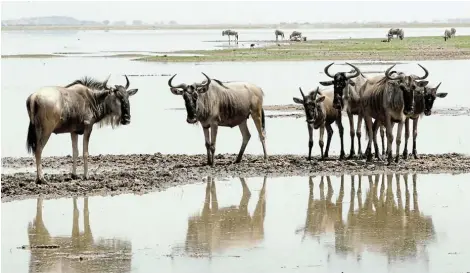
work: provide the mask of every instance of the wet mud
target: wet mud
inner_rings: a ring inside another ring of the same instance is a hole
[[[33,158],[2,158],[2,202],[34,197],[39,195],[49,198],[90,195],[112,195],[122,193],[143,193],[155,190],[161,190],[169,187],[191,183],[204,181],[208,175],[221,178],[228,177],[315,175],[366,174],[397,172],[407,173],[411,172],[420,173],[463,173],[470,172],[470,156],[454,153],[434,155],[420,155],[418,159],[401,160],[398,164],[393,163],[388,167],[384,161],[374,160],[368,163],[361,159],[345,160],[338,160],[338,156],[333,156],[321,162],[316,156],[313,161],[308,161],[304,155],[271,155],[268,162],[264,162],[263,157],[256,155],[245,155],[241,163],[235,164],[236,154],[222,154],[216,155],[216,167],[206,166],[206,155],[166,155],[158,153],[156,154],[110,155],[91,156],[89,160],[89,178],[85,180],[81,178],[73,180],[70,173],[72,165],[72,156],[62,157],[47,157],[43,159],[43,166],[48,184],[35,184],[36,171]],[[82,175],[83,160],[79,159],[77,174]],[[55,170],[52,175],[50,169]]]

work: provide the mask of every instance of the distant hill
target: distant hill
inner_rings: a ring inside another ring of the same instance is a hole
[[[89,21],[79,20],[72,17],[62,16],[48,16],[46,17],[33,17],[17,19],[7,20],[2,20],[2,26],[70,26],[91,25],[103,25],[103,23],[95,21]]]

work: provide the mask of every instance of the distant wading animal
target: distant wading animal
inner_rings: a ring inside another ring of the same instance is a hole
[[[450,30],[446,29],[444,33],[444,40],[446,41],[452,37],[451,32]]]
[[[302,99],[294,97],[293,99],[295,103],[304,105],[309,135],[309,141],[308,145],[309,149],[307,160],[311,160],[311,152],[313,145],[313,129],[320,129],[320,133],[319,144],[321,152],[321,159],[328,158],[328,154],[331,140],[333,134],[333,130],[330,125],[335,121],[339,130],[341,145],[340,159],[344,158],[343,134],[344,130],[342,125],[341,112],[333,107],[333,90],[329,90],[320,92],[318,86],[316,90],[312,91],[306,96],[304,94],[301,88],[299,87],[300,92],[302,96]],[[323,140],[325,127],[327,131],[327,143],[325,153],[323,152],[324,142]]]
[[[263,108],[263,98],[264,94],[261,88],[253,84],[246,82],[227,82],[223,83],[218,80],[209,78],[206,74],[202,73],[207,78],[206,82],[189,84],[182,83],[176,86],[172,86],[172,81],[176,74],[171,77],[168,82],[171,92],[175,95],[182,95],[185,102],[185,106],[187,111],[187,123],[192,124],[199,122],[203,128],[207,153],[207,164],[214,166],[214,158],[217,134],[219,126],[234,128],[232,127],[239,126],[243,139],[241,147],[235,163],[239,163],[241,160],[248,142],[251,136],[247,124],[247,119],[251,115],[258,131],[259,137],[262,144],[264,155],[264,160],[267,161],[267,155],[265,141],[265,116]]]
[[[290,40],[293,41],[300,41],[302,38],[302,33],[298,31],[293,31],[290,36]]]
[[[392,36],[395,36],[401,40],[405,39],[404,38],[404,33],[403,29],[395,28],[391,28],[389,31],[387,37],[388,35],[389,39],[394,37]]]
[[[88,179],[88,148],[89,140],[94,124],[98,122],[101,126],[108,125],[116,126],[129,124],[131,119],[129,97],[137,93],[138,89],[128,90],[130,84],[126,75],[126,86],[116,85],[112,87],[107,85],[109,78],[102,82],[89,77],[85,77],[64,87],[58,86],[43,87],[29,96],[25,102],[30,120],[27,138],[27,150],[34,153],[37,167],[37,183],[47,183],[43,174],[41,160],[42,152],[51,134],[71,133],[73,160],[72,178],[76,179],[76,162],[78,155],[78,135],[83,135],[84,178]]]
[[[222,36],[226,36],[227,34],[229,41],[229,45],[231,41],[230,39],[230,36],[234,36],[235,38],[236,44],[238,44],[238,32],[231,30],[225,30],[222,32]]]
[[[451,34],[451,37],[455,37],[456,31],[456,29],[455,28],[451,28],[450,30]]]
[[[278,41],[278,36],[281,36],[284,41],[284,32],[280,30],[275,30],[276,41]]]
[[[391,164],[392,158],[391,146],[393,141],[392,122],[398,123],[396,145],[396,155],[395,162],[399,162],[399,150],[401,141],[403,125],[406,118],[413,114],[414,110],[414,98],[415,90],[420,87],[423,88],[429,83],[425,80],[429,74],[423,66],[419,65],[426,73],[423,77],[405,75],[404,73],[399,73],[391,75],[390,71],[396,65],[393,65],[385,71],[385,77],[380,76],[367,80],[360,90],[363,114],[367,129],[369,141],[366,151],[367,161],[372,160],[371,145],[373,140],[377,144],[376,136],[373,132],[372,118],[374,118],[376,124],[384,124],[386,129],[387,141],[387,156],[388,164]],[[376,155],[380,154],[377,149]]]
[[[324,68],[324,73],[334,80],[318,82],[324,86],[328,86],[333,85],[334,89],[333,108],[347,113],[350,127],[351,147],[348,159],[355,157],[354,138],[355,133],[358,141],[358,152],[359,156],[362,156],[361,140],[361,127],[363,118],[361,114],[362,105],[360,99],[360,95],[359,91],[367,79],[356,66],[349,63],[346,63],[354,69],[349,72],[338,72],[332,76],[329,72],[329,68],[335,63],[331,63]],[[354,129],[354,115],[358,116],[356,133]]]

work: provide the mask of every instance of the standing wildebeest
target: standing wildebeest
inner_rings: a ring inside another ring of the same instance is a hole
[[[451,34],[451,37],[455,37],[456,29],[455,28],[451,28],[450,30]]]
[[[333,107],[333,90],[331,90],[320,92],[318,86],[316,90],[310,92],[306,97],[300,87],[299,88],[302,98],[302,99],[294,97],[293,99],[295,103],[301,104],[304,106],[309,135],[309,147],[308,160],[311,160],[311,152],[313,145],[313,129],[317,129],[320,128],[320,132],[319,145],[321,149],[321,159],[327,158],[331,140],[333,134],[333,130],[330,125],[335,121],[339,130],[341,145],[340,159],[344,159],[343,128],[341,117],[341,112]],[[327,143],[325,153],[323,153],[323,147],[324,143],[323,139],[325,126],[327,131]],[[317,97],[318,93],[320,96]]]
[[[400,38],[400,40],[403,40],[404,36],[404,32],[403,29],[395,28],[391,28],[389,31],[387,36],[393,38],[394,34],[395,35],[398,37],[396,38]]]
[[[396,143],[396,155],[395,162],[399,162],[399,147],[401,143],[401,138],[403,126],[406,117],[413,114],[414,108],[414,96],[415,90],[419,87],[425,87],[429,81],[424,81],[430,73],[422,66],[418,65],[426,72],[423,77],[414,76],[409,76],[402,73],[391,75],[390,72],[394,65],[385,71],[385,76],[378,80],[371,79],[364,84],[360,92],[361,96],[363,114],[367,129],[368,135],[368,145],[366,150],[367,162],[372,159],[371,149],[372,139],[376,144],[376,138],[373,132],[372,118],[376,119],[376,123],[382,123],[386,126],[388,165],[392,160],[392,155],[391,146],[393,141],[392,122],[398,123]]]
[[[320,82],[321,85],[326,86],[334,85],[334,90],[333,107],[340,111],[344,110],[348,116],[350,128],[351,146],[350,154],[348,158],[352,158],[355,154],[354,143],[354,135],[356,134],[358,141],[358,152],[359,156],[362,156],[361,140],[361,127],[363,118],[361,114],[361,104],[359,91],[367,79],[356,66],[349,63],[345,63],[354,68],[347,76],[347,72],[337,72],[334,76],[329,73],[329,68],[335,63],[331,63],[324,68],[324,73],[329,77],[334,79],[331,81],[324,81]],[[357,132],[354,131],[354,120],[353,115],[358,115],[357,128]]]
[[[300,41],[302,37],[302,33],[298,31],[293,31],[290,35],[290,40],[292,41],[296,40],[294,41]]]
[[[413,146],[412,153],[415,159],[418,159],[416,147],[417,130],[419,117],[424,113],[425,116],[430,116],[434,101],[437,98],[442,98],[446,97],[448,93],[437,93],[438,88],[440,87],[441,83],[439,83],[435,88],[428,87],[424,87],[424,92],[417,92],[415,95],[415,103],[414,114],[406,118],[405,123],[405,141],[403,154],[403,158],[407,159],[408,152],[407,148],[409,136],[409,123],[410,117],[413,121]]]
[[[446,29],[444,33],[444,40],[446,41],[451,38],[451,31],[447,29]]]
[[[236,43],[238,44],[238,32],[231,30],[225,30],[222,32],[222,36],[223,36],[227,35],[229,40],[229,45],[231,41],[230,39],[230,36],[234,36],[235,38]]]
[[[77,178],[76,171],[76,162],[78,155],[78,135],[83,135],[84,178],[88,179],[88,148],[89,140],[94,124],[99,122],[101,126],[109,124],[114,127],[120,124],[125,125],[130,124],[130,108],[129,97],[137,93],[138,89],[127,90],[130,84],[126,75],[126,86],[116,85],[112,87],[107,86],[108,78],[103,82],[87,77],[76,81],[64,87],[56,86],[43,87],[29,96],[25,102],[30,120],[27,139],[27,152],[34,152],[37,166],[37,183],[46,183],[42,169],[41,158],[43,149],[52,133],[58,134],[65,133],[71,133],[73,156],[72,178]]]
[[[223,83],[218,80],[209,78],[206,74],[202,73],[208,81],[200,83],[195,83],[188,85],[183,83],[173,87],[172,81],[176,74],[171,77],[168,82],[171,92],[175,95],[182,95],[185,102],[187,113],[187,123],[194,124],[199,121],[201,123],[204,133],[207,152],[207,164],[214,166],[214,158],[217,132],[219,126],[234,128],[235,126],[239,126],[243,139],[241,147],[235,163],[240,163],[247,144],[251,136],[247,124],[247,119],[251,115],[258,131],[260,140],[262,144],[265,162],[267,159],[267,155],[265,141],[265,117],[263,107],[263,98],[264,94],[261,88],[253,84],[245,82],[231,82]],[[209,129],[211,129],[211,133],[209,136]]]
[[[276,29],[275,31],[276,41],[278,41],[278,36],[281,36],[284,41],[284,32],[280,30]]]

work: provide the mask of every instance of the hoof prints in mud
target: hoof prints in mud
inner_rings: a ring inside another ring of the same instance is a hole
[[[236,154],[221,154],[216,156],[216,167],[206,166],[206,155],[163,155],[159,153],[140,155],[102,155],[90,157],[91,174],[88,180],[72,180],[70,173],[72,162],[72,157],[49,157],[43,159],[43,167],[61,170],[60,174],[45,174],[49,184],[45,185],[36,185],[35,180],[35,171],[10,174],[2,174],[2,201],[27,197],[40,194],[52,197],[77,195],[100,194],[109,194],[129,192],[137,192],[142,193],[150,190],[163,189],[168,187],[202,181],[206,176],[225,177],[241,176],[245,177],[260,176],[285,176],[315,174],[330,174],[337,175],[342,173],[361,174],[368,174],[388,172],[405,172],[438,173],[447,172],[462,173],[470,171],[470,157],[456,153],[436,155],[420,155],[419,159],[402,160],[399,164],[385,166],[385,162],[375,160],[370,163],[360,160],[347,160],[339,161],[336,156],[324,161],[307,161],[305,156],[293,155],[274,155],[269,157],[269,162],[265,163],[262,156],[250,155],[245,155],[241,163],[233,164]],[[3,167],[13,169],[17,168],[34,167],[33,158],[3,158]],[[80,176],[81,169],[77,171]]]

